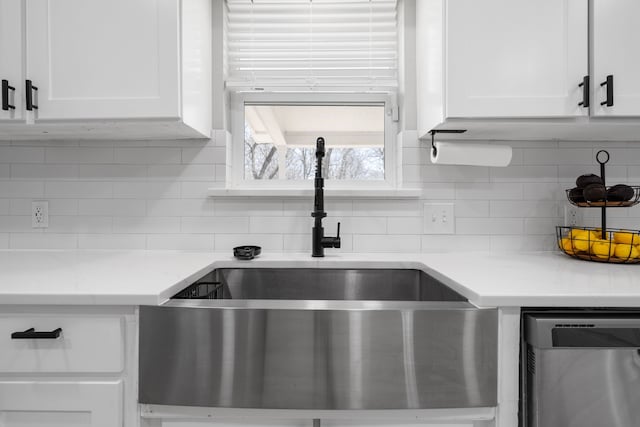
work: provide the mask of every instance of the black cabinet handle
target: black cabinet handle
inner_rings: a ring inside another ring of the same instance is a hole
[[[34,95],[33,92],[35,91],[39,91],[37,87],[33,85],[31,80],[26,80],[26,110],[31,111],[35,109],[36,110],[38,109],[38,105],[35,105],[33,102]]]
[[[9,101],[9,91],[15,91],[15,87],[10,86],[8,80],[3,79],[2,82],[2,110],[6,111],[15,109],[15,106],[10,104]]]
[[[606,78],[605,82],[601,82],[600,86],[602,86],[606,85],[606,100],[600,103],[600,105],[605,105],[608,107],[610,107],[614,105],[613,87],[613,75],[608,75]]]
[[[22,332],[15,332],[11,334],[11,339],[55,339],[59,338],[63,328],[58,328],[52,331],[48,332],[37,332],[34,328],[30,328]]]
[[[577,86],[582,87],[583,91],[583,98],[582,102],[578,103],[578,105],[583,107],[584,108],[588,108],[589,106],[590,92],[590,78],[588,75],[583,77],[583,81]]]

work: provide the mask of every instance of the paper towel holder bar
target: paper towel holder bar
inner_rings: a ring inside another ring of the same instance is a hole
[[[438,133],[453,133],[451,134],[463,133],[467,131],[466,129],[433,129],[428,132],[431,134],[431,143],[434,156],[437,154],[437,149],[435,145],[435,134]]]

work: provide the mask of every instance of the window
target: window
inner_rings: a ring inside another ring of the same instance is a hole
[[[318,137],[324,137],[327,150],[323,163],[326,188],[394,188],[396,184],[396,124],[393,120],[397,85],[397,45],[396,0],[227,0],[226,57],[226,87],[231,93],[232,164],[229,188],[312,188],[307,181],[314,178],[316,164],[315,143]]]

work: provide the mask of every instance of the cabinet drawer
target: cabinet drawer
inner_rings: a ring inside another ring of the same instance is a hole
[[[14,373],[81,372],[122,372],[124,363],[124,328],[124,319],[120,317],[68,316],[59,315],[53,316],[22,315],[18,316],[0,316],[0,372]],[[59,338],[31,339],[12,339],[12,333],[26,331],[32,328],[37,332],[50,332],[62,328]]]

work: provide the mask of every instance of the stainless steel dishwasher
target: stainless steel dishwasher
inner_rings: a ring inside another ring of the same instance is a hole
[[[524,392],[527,427],[640,427],[640,312],[626,312],[582,311],[584,312],[544,313],[524,316],[525,352],[523,378],[526,382]]]

